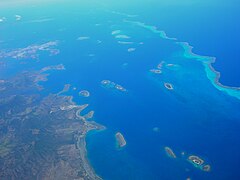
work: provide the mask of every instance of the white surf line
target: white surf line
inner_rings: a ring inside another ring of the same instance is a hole
[[[19,15],[15,15],[15,20],[17,21],[19,21],[23,18]]]
[[[26,23],[40,23],[52,21],[55,19],[53,18],[45,18],[41,19],[37,19],[24,22]]]
[[[130,42],[129,40],[129,42],[125,41],[118,41],[119,44],[126,44],[124,45],[134,44],[134,42]]]
[[[77,40],[82,41],[83,40],[87,40],[91,38],[88,36],[81,36],[77,38]]]
[[[0,22],[2,22],[6,21],[6,18],[5,17],[1,17],[0,20]]]
[[[130,18],[134,18],[139,16],[137,15],[129,14],[125,13],[112,10],[106,10],[106,12],[109,12],[113,14],[124,16]]]

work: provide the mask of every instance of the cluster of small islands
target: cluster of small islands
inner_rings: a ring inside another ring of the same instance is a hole
[[[112,37],[113,35],[116,40],[117,38],[117,43],[123,45],[131,45],[129,48],[128,46],[127,52],[129,52],[130,53],[135,51],[136,49],[136,48],[131,46],[133,45],[136,43],[131,41],[130,42],[131,37],[125,34],[122,34],[124,33],[120,30],[113,30],[111,34],[112,34]]]
[[[195,167],[203,171],[207,172],[211,171],[211,167],[208,163],[207,165],[204,160],[198,156],[196,155],[190,155],[186,156],[185,152],[182,152],[181,154],[181,158],[184,160],[188,161],[190,163]],[[178,158],[177,156],[171,148],[166,146],[165,148],[164,146],[164,149],[166,153],[170,158],[174,158],[174,159]],[[188,179],[190,179],[189,177]]]
[[[86,143],[85,138],[87,133],[92,130],[103,130],[105,127],[93,121],[94,113],[93,109],[84,115],[80,114],[89,106],[88,104],[78,105],[74,102],[72,96],[65,96],[64,93],[69,91],[71,84],[66,84],[60,92],[42,97],[38,97],[33,94],[24,93],[34,89],[40,91],[43,87],[37,84],[42,81],[47,81],[47,75],[45,72],[51,70],[63,70],[66,68],[61,64],[54,66],[47,66],[38,71],[23,73],[10,79],[0,80],[0,105],[6,108],[0,110],[4,117],[0,119],[0,140],[6,145],[0,149],[0,158],[4,159],[3,164],[0,163],[0,178],[10,177],[13,179],[25,177],[32,179],[41,179],[53,177],[56,173],[60,174],[60,179],[65,177],[73,179],[102,179],[95,174],[86,157]],[[51,41],[46,43],[37,45],[33,45],[9,51],[0,51],[0,58],[26,59],[29,58],[34,59],[38,58],[38,52],[42,51],[46,52],[50,55],[55,55],[60,52],[56,47],[59,41]],[[187,155],[183,152],[179,156],[167,145],[164,149],[168,157],[175,159],[179,158],[190,163],[196,168],[206,172],[211,172],[211,166],[203,159],[196,155]],[[120,30],[114,30],[111,34],[116,39],[118,44],[131,46],[126,51],[133,52],[137,49],[132,46],[137,43],[131,41],[131,37],[125,34]],[[168,64],[163,60],[154,68],[148,71],[158,78],[164,72],[164,68],[174,70],[179,66],[175,64]],[[101,80],[101,87],[119,92],[127,92],[127,89],[121,85],[109,80]],[[128,144],[121,132],[117,132],[115,136],[116,143],[118,150],[123,148]],[[85,98],[90,97],[90,91],[83,89],[78,92],[79,96]],[[169,82],[162,82],[162,85],[168,90],[174,90],[174,85]],[[89,40],[90,36],[81,36],[76,40],[81,41]],[[11,120],[23,125],[19,128],[12,124]],[[158,127],[154,127],[153,132],[160,132]],[[20,20],[21,16],[16,15],[16,20]],[[4,18],[0,18],[0,22],[6,21]],[[4,128],[9,130],[5,133]],[[94,54],[89,54],[89,56],[94,56]],[[99,39],[97,42],[102,43]],[[5,98],[7,94],[9,97]],[[77,166],[70,166],[73,164]]]
[[[127,89],[126,89],[122,86],[112,81],[108,80],[102,80],[101,83],[101,85],[105,88],[119,91],[120,92],[127,92]]]
[[[160,74],[164,71],[163,70],[162,71],[163,67],[171,68],[172,67],[177,67],[177,65],[173,64],[166,64],[166,63],[165,61],[161,61],[157,66],[156,68],[148,70],[150,71],[150,73],[156,74]],[[163,84],[165,88],[169,90],[173,90],[174,88],[172,84],[168,82],[164,82]]]
[[[0,174],[0,177],[5,177],[10,175],[14,178],[19,177],[29,177],[33,178],[38,177],[50,177],[52,173],[58,172],[60,171],[53,168],[60,168],[60,163],[66,163],[62,170],[64,170],[61,175],[68,177],[85,177],[88,179],[100,179],[91,167],[86,157],[85,137],[87,133],[92,130],[103,130],[105,127],[98,124],[93,121],[89,121],[93,118],[94,111],[90,111],[84,115],[79,114],[87,108],[89,104],[78,105],[73,102],[71,96],[63,96],[63,93],[68,92],[71,86],[70,84],[65,84],[64,88],[56,94],[45,97],[40,101],[38,106],[31,106],[32,103],[36,104],[34,95],[21,95],[20,98],[24,103],[16,114],[3,110],[2,111],[8,119],[19,119],[19,121],[24,120],[27,124],[29,121],[29,126],[23,127],[24,131],[17,132],[17,128],[6,122],[2,119],[0,121],[1,125],[9,128],[11,130],[6,133],[0,131],[2,135],[1,139],[7,143],[7,146],[0,151],[0,156],[4,157],[6,163],[18,158],[20,151],[24,159],[30,161],[21,165],[13,164],[13,169]],[[65,70],[65,67],[61,63],[60,65],[44,67],[40,71],[27,73],[19,75],[9,80],[0,80],[0,90],[2,94],[0,98],[5,98],[4,93],[12,92],[12,88],[16,82],[20,83],[15,91],[23,92],[27,90],[36,89],[40,90],[43,88],[37,84],[38,82],[47,80],[47,74],[43,74],[47,71],[52,70]],[[185,156],[183,152],[181,158],[187,161],[200,170],[208,172],[211,170],[211,166],[198,156],[194,155]],[[126,92],[127,90],[122,86],[110,80],[102,80],[101,84],[104,88],[116,90],[120,92]],[[50,127],[46,126],[36,124],[30,125],[35,120],[34,115],[36,112],[39,118],[43,117],[46,118],[53,129],[52,131],[46,130]],[[117,132],[115,136],[117,147],[121,149],[127,145],[125,138],[121,132]],[[15,139],[15,143],[9,143],[15,135],[23,136],[25,131],[30,133],[31,141],[20,139]],[[178,158],[177,156],[170,147],[164,147],[165,151],[168,156],[175,159]],[[50,137],[48,139],[44,139],[42,146],[43,149],[38,152],[38,138],[42,136]],[[86,90],[80,90],[79,95],[83,97],[90,97],[90,92]],[[7,103],[11,102],[13,100],[19,105],[18,100],[14,100],[18,95],[12,94]],[[80,166],[77,168],[68,167],[67,163],[71,163],[74,162]],[[173,86],[169,83],[163,83],[167,89],[172,90]],[[30,168],[31,174],[28,176],[22,168],[26,168]],[[48,143],[49,141],[57,147],[49,148]],[[33,152],[34,157],[27,158],[29,152]],[[153,128],[153,132],[159,132],[159,128],[157,127]],[[58,158],[58,160],[54,166],[50,163]],[[48,171],[44,172],[43,166],[49,167]],[[161,70],[163,63],[158,64],[159,71]],[[50,162],[44,162],[46,157],[49,157]],[[58,139],[51,139],[53,134]],[[7,168],[3,164],[0,168],[1,169]],[[60,124],[55,123],[56,118]],[[19,146],[19,149],[13,150],[13,149]],[[72,154],[68,154],[68,150],[72,152]],[[36,175],[35,171],[40,171]],[[72,144],[68,144],[71,140]],[[78,160],[74,160],[77,156]],[[74,175],[70,173],[74,171]],[[11,111],[11,106],[8,107]],[[56,143],[61,142],[61,145]],[[26,78],[28,81],[24,82]],[[12,150],[13,154],[10,153]],[[65,159],[66,157],[70,159]]]

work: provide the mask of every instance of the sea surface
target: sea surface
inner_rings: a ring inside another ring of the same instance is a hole
[[[240,80],[236,77],[240,77],[240,73],[239,69],[240,65],[240,48],[238,45],[240,38],[240,24],[237,20],[240,16],[240,4],[238,0],[220,0],[222,1],[214,0],[185,0],[179,1],[175,0],[163,1],[150,0],[147,4],[142,1],[138,1],[138,3],[131,1],[132,3],[126,7],[126,3],[114,3],[115,5],[106,2],[106,5],[120,10],[134,13],[140,16],[146,22],[156,25],[161,29],[166,31],[171,36],[178,38],[179,40],[189,42],[194,47],[194,51],[198,54],[217,57],[217,62],[213,65],[221,74],[220,82],[226,85],[236,87],[240,87]]]
[[[98,2],[92,1],[80,1],[72,0],[67,3],[63,1],[53,1],[41,3],[37,2],[28,4],[15,5],[4,5],[0,15],[8,20],[0,23],[1,49],[10,50],[53,41],[57,42],[56,47],[60,53],[53,56],[46,52],[39,51],[39,57],[34,59],[28,58],[18,60],[10,57],[4,59],[9,67],[8,71],[0,73],[2,77],[10,76],[22,70],[38,70],[49,65],[64,64],[66,71],[50,72],[49,80],[41,84],[45,87],[42,93],[55,93],[61,90],[65,84],[70,84],[78,90],[71,89],[67,94],[73,96],[75,101],[80,104],[90,104],[86,111],[95,110],[95,121],[105,126],[107,130],[90,132],[87,137],[88,159],[98,175],[107,180],[118,179],[167,179],[171,180],[192,178],[196,180],[209,179],[239,179],[240,175],[238,168],[240,164],[240,93],[238,89],[227,86],[239,86],[239,69],[238,53],[236,43],[239,36],[237,29],[230,23],[224,27],[214,20],[221,15],[220,11],[209,11],[213,7],[217,9],[223,8],[225,0],[217,8],[214,2],[197,2],[189,5],[189,1],[183,1],[182,5],[174,1],[159,3],[152,1],[148,3],[142,1],[129,3],[125,1],[114,4],[109,1]],[[188,155],[197,155],[212,167],[210,172],[204,172],[187,161]],[[101,85],[101,80],[110,80],[126,88],[127,92],[122,92],[112,88],[108,88]],[[123,148],[116,147],[115,132],[120,132],[124,135],[127,145]],[[211,66],[223,74],[220,80],[224,87],[216,81],[218,74],[210,65],[216,56],[216,63]],[[176,159],[170,158],[163,148],[167,146],[171,148],[176,155]],[[88,98],[79,96],[79,90],[87,90],[92,94]],[[150,69],[157,69],[162,62],[160,74],[151,73]],[[169,83],[173,84],[173,90],[166,89],[163,83]],[[15,21],[14,15],[21,14],[21,21]],[[237,39],[231,39],[230,46],[225,46],[225,42],[229,41],[229,36]],[[200,13],[205,20],[200,22],[196,18],[200,19]],[[190,44],[195,47],[192,53]],[[233,7],[233,14],[238,11]],[[230,29],[232,33],[224,33]],[[217,40],[221,35],[221,41]]]

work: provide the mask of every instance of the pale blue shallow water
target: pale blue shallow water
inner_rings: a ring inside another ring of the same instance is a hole
[[[115,5],[113,10],[108,6],[97,6],[86,3],[77,3],[75,5],[63,3],[58,5],[54,4],[39,5],[26,9],[18,7],[5,10],[1,16],[11,17],[15,14],[21,14],[23,18],[21,22],[9,21],[1,25],[1,40],[6,41],[0,44],[2,49],[13,49],[27,46],[31,44],[39,44],[55,40],[60,41],[57,47],[61,52],[56,56],[50,56],[46,53],[41,53],[38,60],[25,59],[18,61],[7,58],[11,71],[1,72],[2,77],[26,69],[39,69],[47,65],[64,64],[66,71],[52,71],[48,81],[43,83],[46,89],[43,93],[57,92],[68,82],[79,90],[71,91],[67,94],[73,95],[76,102],[80,104],[86,103],[90,104],[87,110],[95,110],[95,120],[108,128],[104,131],[98,132],[90,132],[87,138],[87,147],[89,160],[98,175],[105,179],[185,179],[189,177],[193,179],[239,179],[240,151],[239,135],[240,131],[240,111],[239,90],[224,88],[217,86],[207,76],[203,62],[208,63],[208,58],[195,56],[186,52],[181,44],[177,44],[180,40],[167,39],[157,30],[150,25],[156,25],[161,30],[161,19],[153,17],[151,21],[147,15],[152,16],[150,11],[143,11],[143,7],[135,10],[130,6],[129,11],[123,11],[123,5],[118,8],[126,14],[119,13]],[[187,156],[194,154],[202,157],[212,168],[211,172],[203,172],[186,161]],[[121,85],[127,89],[126,94],[109,89],[103,88],[100,83],[103,79],[108,79]],[[121,30],[123,34],[132,37],[124,41],[130,41],[135,43],[128,45],[118,44],[116,39],[111,33],[115,30]],[[121,131],[127,142],[127,146],[120,150],[116,147],[114,133]],[[162,69],[162,74],[153,74],[148,71],[156,67],[162,60],[166,61]],[[164,151],[165,146],[170,146],[179,158],[175,159],[169,158]],[[82,89],[88,89],[92,95],[88,98],[83,98],[78,96],[78,91]],[[164,86],[164,82],[173,83],[174,91],[167,90]],[[90,40],[76,41],[79,36],[89,36]],[[38,23],[31,23],[36,19],[50,19],[49,21]],[[127,48],[137,48],[134,52],[128,53]],[[153,127],[158,127],[160,132],[154,132]],[[175,67],[168,67],[167,64],[175,64]],[[139,16],[128,16],[138,12]],[[47,9],[47,12],[42,12],[43,8]],[[185,151],[185,155],[180,154]]]

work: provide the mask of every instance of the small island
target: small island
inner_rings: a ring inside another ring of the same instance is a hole
[[[79,95],[83,97],[89,97],[90,96],[90,92],[86,90],[83,90],[79,92]]]
[[[170,63],[165,65],[167,69],[175,71],[179,69],[180,66],[178,64],[174,64]]]
[[[199,157],[195,155],[192,155],[188,157],[188,161],[195,166],[195,167],[200,169],[206,172],[209,172],[211,170],[211,166],[209,164],[205,164],[205,161]]]
[[[202,168],[203,171],[209,172],[211,170],[211,166],[209,165],[204,165]]]
[[[173,85],[169,83],[164,83],[165,88],[167,88],[169,90],[173,90]]]
[[[122,91],[126,91],[126,89],[122,87],[122,86],[117,84],[115,87],[117,90]]]
[[[118,131],[115,135],[115,136],[117,143],[118,147],[122,148],[122,147],[126,146],[126,142],[123,135],[119,132]]]
[[[156,74],[161,74],[163,72],[159,69],[151,69],[150,72]]]
[[[165,66],[169,67],[173,67],[177,65],[173,64],[168,64]]]
[[[102,80],[101,83],[103,85],[107,85],[111,83],[111,81],[109,80]]]
[[[108,80],[102,80],[101,83],[102,87],[110,89],[119,91],[123,92],[127,92],[127,89],[120,85],[112,81]]]
[[[166,147],[164,148],[168,156],[172,158],[176,158],[176,156],[172,149],[168,147]]]
[[[132,52],[136,50],[136,48],[130,48],[126,51],[131,52]]]
[[[204,164],[204,160],[197,156],[193,155],[192,155],[188,157],[188,161],[191,162],[194,166],[198,167]]]

